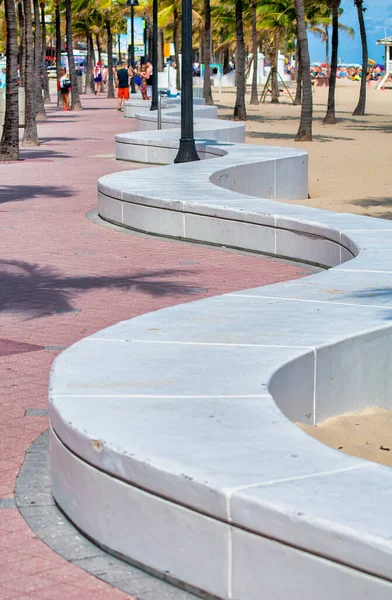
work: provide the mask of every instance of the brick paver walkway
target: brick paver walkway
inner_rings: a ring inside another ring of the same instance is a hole
[[[97,226],[85,218],[85,213],[96,206],[96,178],[105,174],[138,166],[114,161],[114,133],[130,130],[131,124],[114,110],[115,102],[91,97],[82,99],[86,109],[81,113],[62,113],[51,107],[48,120],[39,126],[40,139],[44,142],[40,148],[22,152],[23,162],[0,165],[0,374],[1,384],[0,407],[0,600],[32,598],[47,599],[124,599],[130,597],[66,562],[35,536],[12,503],[15,481],[26,450],[36,437],[48,427],[48,417],[34,416],[34,409],[46,408],[49,368],[58,351],[95,331],[124,319],[167,306],[229,291],[298,277],[307,273],[307,269],[275,262],[259,257],[245,256],[216,249],[130,235]]]

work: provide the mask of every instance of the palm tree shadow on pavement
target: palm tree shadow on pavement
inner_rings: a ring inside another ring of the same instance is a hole
[[[125,292],[132,289],[155,297],[180,296],[186,294],[198,294],[206,290],[175,281],[179,275],[195,274],[194,270],[171,269],[143,272],[138,272],[122,276],[80,276],[68,277],[63,275],[53,267],[20,261],[14,261],[0,260],[0,311],[5,312],[24,315],[27,320],[54,314],[74,311],[72,301],[77,294],[85,291],[101,289],[118,289]]]
[[[22,201],[31,200],[37,197],[42,196],[52,197],[54,199],[71,197],[74,193],[71,189],[63,187],[54,186],[48,185],[49,186],[31,185],[0,185],[0,204],[15,201]]]

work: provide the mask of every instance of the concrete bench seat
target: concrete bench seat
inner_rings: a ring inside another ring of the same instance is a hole
[[[51,375],[52,481],[55,500],[78,527],[105,548],[178,584],[214,598],[241,600],[332,600],[389,600],[392,596],[392,470],[330,449],[299,430],[292,421],[315,424],[329,417],[375,405],[391,409],[392,387],[390,360],[392,341],[392,224],[387,221],[308,208],[276,201],[307,197],[307,154],[299,150],[199,141],[199,149],[216,157],[200,162],[111,174],[100,179],[98,204],[100,216],[119,225],[158,234],[293,258],[332,268],[301,280],[246,290],[172,307],[125,321],[80,341],[57,357]],[[117,135],[117,144],[145,147],[157,145],[175,151],[176,143],[171,130]]]

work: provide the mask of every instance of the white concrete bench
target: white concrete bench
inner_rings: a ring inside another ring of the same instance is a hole
[[[171,580],[214,597],[237,600],[361,600],[367,598],[389,600],[392,596],[392,470],[340,453],[305,435],[291,421],[315,424],[331,416],[362,409],[371,404],[391,409],[392,387],[390,360],[392,341],[392,226],[391,222],[279,203],[274,200],[307,196],[306,153],[295,150],[233,144],[200,142],[199,148],[218,157],[195,163],[108,175],[99,181],[99,213],[110,222],[153,233],[305,260],[333,268],[305,279],[242,291],[162,310],[122,322],[81,341],[58,356],[51,374],[52,478],[56,501],[81,530],[104,547]],[[172,152],[176,145],[171,132],[135,133],[138,142],[116,142],[143,147],[153,140]]]

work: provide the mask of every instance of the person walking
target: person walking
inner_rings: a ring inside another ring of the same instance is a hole
[[[121,113],[124,101],[129,99],[129,81],[133,74],[132,68],[130,67],[127,68],[125,61],[122,61],[116,73],[116,78],[118,93],[118,106],[117,111]]]
[[[104,91],[107,84],[108,76],[108,69],[107,65],[105,65],[103,66],[102,75],[102,91]]]
[[[63,66],[61,69],[61,74],[60,78],[58,82],[58,88],[61,94],[63,103],[62,111],[70,111],[69,93],[71,89],[71,84],[69,76],[66,72],[66,70]]]
[[[96,65],[93,68],[92,73],[93,71],[94,85],[94,91],[95,95],[99,94],[101,90],[102,82],[103,78],[102,77],[102,71],[103,71],[101,62],[99,60]]]
[[[150,100],[152,97],[152,90],[153,82],[152,69],[153,69],[151,61],[148,60],[146,63],[146,99]]]

